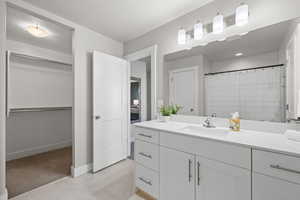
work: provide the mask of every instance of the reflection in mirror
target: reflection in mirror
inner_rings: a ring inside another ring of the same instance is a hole
[[[141,105],[140,107],[141,101],[141,78],[133,77],[131,77],[130,85],[131,83],[130,90],[131,90],[130,95],[131,93],[130,101],[130,105],[131,105],[130,109],[131,117],[131,121],[132,123],[136,122],[140,122],[141,120]]]
[[[211,43],[206,46],[201,46],[188,50],[165,55],[164,60],[164,90],[165,92],[164,101],[170,104],[178,104],[182,106],[181,114],[206,116],[217,115],[216,117],[229,118],[231,113],[239,112],[241,119],[278,122],[284,122],[288,119],[297,119],[299,116],[300,105],[298,106],[300,91],[300,82],[296,77],[300,77],[300,73],[295,67],[300,59],[297,57],[300,46],[299,40],[300,32],[299,19],[295,19],[252,31],[245,35],[241,35],[228,38],[224,41]]]

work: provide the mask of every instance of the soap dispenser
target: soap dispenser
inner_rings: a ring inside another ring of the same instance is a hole
[[[231,130],[236,132],[240,131],[240,119],[239,114],[240,113],[236,112],[234,113],[233,113],[229,121],[230,123],[230,128]]]

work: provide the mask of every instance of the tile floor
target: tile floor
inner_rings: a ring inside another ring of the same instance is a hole
[[[94,174],[86,174],[74,179],[70,177],[67,177],[50,184],[41,187],[11,199],[12,200],[129,200],[143,200],[134,194],[135,190],[134,179],[134,162],[131,160],[127,160],[119,163],[98,173]]]

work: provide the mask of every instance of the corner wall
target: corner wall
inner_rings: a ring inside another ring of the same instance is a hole
[[[5,179],[6,178],[5,163],[5,147],[6,149],[5,140],[6,142],[5,135],[5,86],[6,88],[5,79],[5,49],[4,51],[5,45],[6,36],[5,29],[5,22],[6,10],[4,1],[0,1],[0,200],[5,200],[7,199],[7,195]]]

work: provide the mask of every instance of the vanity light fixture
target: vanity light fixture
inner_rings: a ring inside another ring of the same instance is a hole
[[[194,26],[194,40],[201,40],[203,38],[204,34],[203,24],[202,23],[198,21]]]
[[[189,43],[193,40],[197,41],[203,39],[205,32],[205,24],[202,23],[198,21],[197,22],[193,27],[193,30],[186,30],[182,28],[179,29],[178,34],[178,44],[181,45],[185,45]],[[243,26],[249,23],[249,7],[247,4],[243,3],[238,7],[236,8],[235,13],[235,25],[238,26]],[[213,18],[212,27],[212,33],[218,35],[222,34],[224,31],[226,27],[223,14],[217,13],[217,15]],[[248,34],[248,32],[243,32],[235,34],[242,36]],[[191,36],[191,41],[188,41],[188,38],[187,33],[191,33],[189,32],[193,33]],[[216,40],[218,41],[222,41],[226,40],[225,36],[220,38]],[[210,31],[209,33],[206,34],[210,34]]]
[[[243,55],[243,53],[236,53],[235,56],[238,57],[239,57]]]
[[[236,8],[235,20],[235,24],[238,26],[243,26],[247,24],[249,20],[249,6],[246,4],[242,3],[238,8]]]
[[[32,35],[39,38],[43,38],[49,36],[49,32],[45,29],[36,24],[37,25],[30,25],[26,27],[26,31],[27,31]]]
[[[223,33],[224,29],[224,16],[219,13],[218,12],[217,16],[214,17],[213,22],[213,33],[215,34],[219,34]]]
[[[178,32],[178,43],[179,45],[183,45],[186,44],[186,30],[182,28],[180,28]]]

